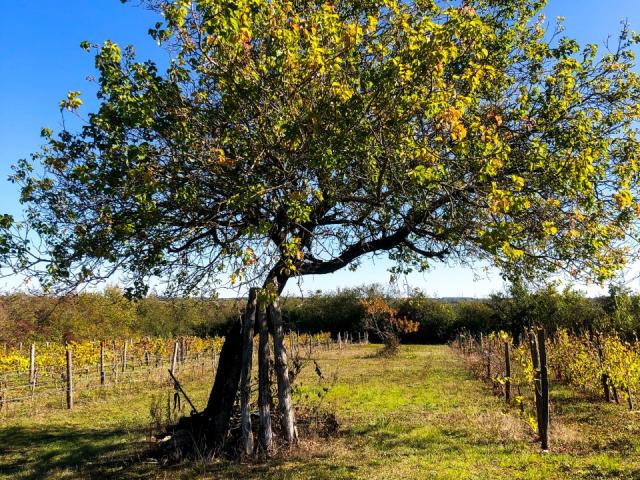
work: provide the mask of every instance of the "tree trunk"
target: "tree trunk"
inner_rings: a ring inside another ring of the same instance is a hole
[[[257,300],[257,289],[251,288],[249,294],[248,304],[244,315],[242,331],[242,363],[240,381],[241,426],[242,432],[242,454],[249,457],[253,452],[253,436],[251,426],[250,404],[251,396],[251,377],[253,350],[253,339]]]
[[[265,311],[260,307],[257,313],[257,324],[259,331],[258,373],[258,382],[259,388],[258,395],[259,413],[260,417],[259,444],[262,450],[268,455],[271,453],[273,436],[271,420],[271,411],[270,368],[270,359],[269,336],[268,324]]]
[[[243,350],[242,319],[238,318],[231,326],[225,337],[224,342],[218,354],[218,360],[214,383],[210,393],[207,405],[203,412],[196,418],[192,419],[192,424],[202,431],[206,438],[208,449],[217,449],[222,447],[229,430],[231,416],[240,384]],[[281,293],[287,281],[286,277],[277,278],[277,295]],[[275,276],[270,274],[264,286],[276,281]],[[288,371],[285,371],[288,387]],[[283,348],[281,335],[279,345]],[[249,310],[251,301],[248,301],[247,310]],[[289,404],[291,405],[289,385]],[[281,319],[280,321],[280,332],[282,332]],[[286,368],[286,352],[284,355]]]
[[[282,314],[277,299],[268,307],[268,318],[274,342],[275,370],[277,378],[279,406],[282,419],[282,427],[284,432],[285,438],[290,445],[296,441],[297,435],[295,424],[295,418],[291,396],[291,388],[289,378],[287,358],[287,353],[284,344],[282,321]]]
[[[203,416],[206,423],[204,426],[209,446],[215,448],[221,446],[228,431],[233,406],[238,389],[241,371],[242,346],[241,323],[239,319],[234,321],[226,336],[218,357],[218,366],[216,370],[215,380],[210,394],[207,406],[203,412]]]

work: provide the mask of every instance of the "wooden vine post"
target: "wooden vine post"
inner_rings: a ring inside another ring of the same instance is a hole
[[[507,339],[504,343],[505,368],[505,401],[508,405],[511,400],[511,370],[510,351],[510,347],[509,342]]]
[[[603,367],[604,361],[604,355],[599,334],[596,339],[596,346],[599,360],[602,371],[600,378],[603,390],[604,396],[606,403],[611,401],[610,391],[609,387],[608,374],[604,371]]]
[[[31,390],[33,396],[36,384],[35,355],[35,345],[33,342],[30,347],[29,368],[29,383]]]
[[[292,359],[295,355],[294,342],[294,333],[295,332],[291,331],[289,333],[289,343],[290,347],[289,352]]]
[[[485,349],[486,355],[487,376],[487,380],[491,380],[491,357],[492,353],[490,340],[488,340],[486,344],[486,351]]]
[[[73,409],[73,377],[72,354],[71,350],[67,345],[66,352],[66,400],[68,409]]]
[[[100,385],[104,385],[105,381],[104,362],[104,341],[100,341],[100,346],[99,367]]]
[[[548,437],[549,421],[549,390],[548,377],[547,360],[544,329],[540,329],[538,332],[538,344],[539,352],[540,374],[541,400],[541,416],[539,426],[539,430],[541,442],[541,446],[543,450],[548,450],[549,441]]]
[[[175,370],[178,360],[179,348],[179,344],[176,340],[174,343],[174,347],[172,356],[171,360],[170,369],[172,375],[175,374]]]
[[[115,341],[115,338],[112,342],[112,360],[111,365],[112,375],[115,383],[117,384],[118,382],[117,356],[117,354],[116,339]]]
[[[542,394],[540,380],[540,359],[537,339],[534,332],[530,332],[529,337],[534,375],[533,383],[534,385],[534,392],[536,411],[536,417],[538,428],[539,435],[542,421],[542,403],[541,396]],[[540,437],[542,439],[541,434]]]
[[[127,368],[127,346],[128,342],[126,341],[125,341],[123,346],[122,357],[122,372],[125,373]]]

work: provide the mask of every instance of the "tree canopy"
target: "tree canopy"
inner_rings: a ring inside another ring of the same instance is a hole
[[[0,224],[8,234],[0,247],[23,270],[46,264],[46,284],[83,282],[120,272],[132,295],[143,295],[152,277],[166,279],[170,290],[188,292],[209,288],[222,278],[233,283],[278,278],[281,289],[288,277],[328,273],[356,264],[367,254],[387,252],[399,272],[428,266],[433,260],[488,260],[508,275],[534,276],[564,270],[575,277],[599,280],[611,277],[637,249],[635,227],[640,210],[638,180],[640,85],[632,51],[640,37],[624,26],[614,44],[580,46],[557,30],[547,31],[541,11],[545,2],[532,0],[407,1],[159,0],[146,3],[164,16],[149,32],[171,55],[170,67],[162,73],[152,61],[137,61],[133,47],[122,48],[109,41],[99,46],[83,41],[82,48],[95,51],[100,106],[78,132],[42,130],[46,145],[28,161],[20,161],[12,179],[21,185],[26,214],[17,236],[7,216]],[[82,103],[79,92],[70,92],[60,109],[76,111]]]

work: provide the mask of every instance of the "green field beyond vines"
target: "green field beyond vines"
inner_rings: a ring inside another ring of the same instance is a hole
[[[490,387],[473,377],[462,355],[447,346],[403,346],[397,359],[375,357],[375,345],[355,345],[342,350],[318,350],[315,354],[330,392],[321,400],[315,400],[318,382],[313,363],[307,361],[298,381],[297,401],[335,411],[340,425],[338,435],[328,438],[306,438],[292,456],[277,455],[267,464],[218,461],[208,464],[198,461],[166,468],[147,460],[145,453],[151,426],[150,409],[153,399],[164,398],[162,390],[130,391],[110,391],[78,406],[74,411],[37,409],[29,416],[0,418],[0,479],[129,479],[140,478],[259,479],[570,479],[640,478],[640,419],[637,412],[628,411],[624,405],[608,404],[563,385],[551,382],[551,452],[542,454],[528,421],[493,394]],[[198,408],[206,402],[210,378],[193,378],[184,385]]]

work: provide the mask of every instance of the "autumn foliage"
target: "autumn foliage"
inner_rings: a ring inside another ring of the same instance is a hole
[[[388,355],[396,354],[400,343],[400,334],[417,332],[419,327],[419,323],[408,319],[404,317],[399,317],[397,309],[389,305],[384,297],[377,295],[372,295],[359,301],[365,312],[365,326],[382,340],[384,345],[381,354]]]

